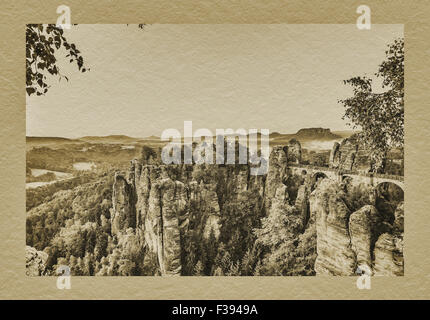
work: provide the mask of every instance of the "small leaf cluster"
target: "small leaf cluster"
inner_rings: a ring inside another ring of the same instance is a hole
[[[65,57],[71,63],[75,63],[81,72],[85,72],[89,69],[84,66],[84,60],[80,52],[74,44],[69,42],[64,35],[64,31],[62,28],[52,24],[28,24],[26,27],[26,91],[29,96],[35,94],[39,96],[44,94],[48,91],[49,87],[47,80],[48,75],[60,78],[65,78],[68,82],[68,77],[60,73],[57,56],[60,50],[65,50]]]

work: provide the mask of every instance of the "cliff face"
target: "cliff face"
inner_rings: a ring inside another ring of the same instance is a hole
[[[287,158],[286,149],[279,148],[273,150],[270,156],[270,170],[266,176],[250,176],[249,166],[188,165],[161,165],[149,164],[143,165],[138,160],[133,160],[127,177],[123,174],[116,174],[113,190],[113,208],[111,218],[113,235],[125,234],[129,228],[135,229],[135,233],[141,237],[147,252],[155,254],[161,275],[181,275],[181,253],[185,250],[183,241],[184,235],[191,232],[199,239],[208,239],[212,233],[217,240],[220,234],[220,225],[221,207],[228,201],[235,201],[240,193],[246,191],[251,191],[260,195],[263,200],[261,204],[269,209],[278,187],[286,187],[283,183],[287,178]]]
[[[301,149],[301,145],[299,141],[295,139],[291,139],[288,144],[288,149],[287,154],[288,162],[299,163],[301,162],[301,156],[302,158]]]
[[[125,178],[120,175],[116,174],[115,177],[115,181],[113,189],[113,208],[114,215],[112,218],[112,234],[118,234],[121,230],[125,230],[128,228],[134,228],[136,225],[136,214],[134,204],[135,195],[132,189],[133,187],[129,184]]]
[[[358,138],[356,134],[348,138],[342,140],[340,144],[337,142],[334,143],[329,159],[329,167],[347,171],[363,172],[363,173],[372,171],[375,167],[380,168],[377,170],[383,170],[385,163],[385,159],[377,160],[382,163],[373,163],[373,161],[370,153],[363,144],[359,143]]]
[[[388,222],[386,216],[378,211],[375,206],[368,204],[353,212],[349,208],[350,204],[345,190],[342,185],[328,179],[324,179],[310,197],[311,214],[315,215],[317,232],[317,256],[315,267],[316,275],[356,275],[358,266],[362,270],[371,270],[376,275],[403,275],[403,201],[397,207],[393,225]]]
[[[299,227],[296,233],[299,239],[304,233],[308,239],[310,233],[316,234],[317,256],[314,268],[317,274],[342,275],[353,275],[359,266],[366,265],[376,274],[402,275],[403,271],[403,203],[399,205],[393,217],[386,218],[385,213],[379,213],[373,198],[358,207],[352,204],[351,190],[341,183],[327,179],[318,182],[311,174],[293,175],[288,168],[288,152],[294,153],[294,160],[299,157],[300,145],[285,147],[274,147],[270,155],[268,173],[263,176],[252,176],[247,165],[175,165],[143,164],[139,161],[133,159],[128,175],[116,174],[113,190],[113,210],[111,216],[111,234],[120,236],[131,231],[139,238],[147,257],[155,257],[155,263],[161,275],[181,275],[184,271],[183,253],[195,254],[187,241],[191,238],[194,243],[206,241],[212,237],[217,241],[221,233],[224,209],[231,202],[239,202],[241,193],[250,192],[259,196],[257,206],[262,208],[266,216],[282,214],[289,206],[294,206],[297,217],[293,217]]]
[[[332,140],[341,138],[340,136],[333,133],[327,128],[303,128],[305,129],[300,129],[296,134],[296,138],[300,140],[300,139],[307,140],[305,139],[322,140]]]

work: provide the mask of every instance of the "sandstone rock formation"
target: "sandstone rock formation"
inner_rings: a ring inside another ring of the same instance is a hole
[[[125,201],[129,206],[126,210],[121,206],[114,206],[114,212],[112,226],[112,232],[117,229],[115,221],[127,220],[127,217],[134,216],[136,220],[135,225],[140,231],[144,238],[144,242],[148,251],[157,255],[160,270],[163,275],[179,274],[181,270],[180,257],[181,246],[180,243],[180,228],[186,217],[186,212],[188,199],[187,190],[184,184],[179,181],[174,181],[167,175],[167,170],[164,166],[150,165],[141,166],[134,160],[129,172],[135,172],[130,177],[135,179],[128,182],[123,182],[123,180],[117,178],[114,187],[113,203],[123,203],[121,199],[133,200],[136,202]],[[123,197],[122,194],[129,194],[128,197]],[[133,211],[134,209],[134,214],[127,214]],[[124,231],[123,227],[118,231]],[[117,181],[121,181],[120,185]]]
[[[404,203],[403,201],[398,204],[394,214],[395,218],[394,223],[394,232],[398,234],[402,234],[404,231]]]
[[[332,168],[336,168],[345,171],[364,172],[362,173],[374,171],[372,169],[377,167],[383,169],[383,164],[372,163],[372,159],[371,155],[368,151],[363,144],[359,143],[358,138],[356,133],[350,137],[343,140],[340,144],[335,142],[330,155],[329,162],[329,166]]]
[[[305,184],[302,184],[299,188],[297,194],[297,196],[295,202],[295,206],[298,210],[303,220],[304,224],[305,224],[309,221],[310,217],[309,198],[310,193],[309,186]]]
[[[144,164],[137,160],[132,160],[127,179],[124,174],[116,173],[113,196],[113,208],[111,216],[112,234],[116,235],[125,234],[130,227],[136,229],[136,233],[142,237],[142,241],[148,253],[156,256],[161,275],[181,275],[181,254],[185,249],[182,240],[185,234],[193,233],[197,238],[208,239],[212,233],[217,240],[220,234],[220,207],[227,196],[233,199],[245,191],[249,190],[263,197],[266,191],[266,177],[260,176],[251,176],[249,170],[246,166],[190,165],[176,165]],[[286,153],[282,149],[272,155],[276,170],[271,172],[270,178],[274,193],[281,184],[286,167]]]
[[[403,203],[400,203],[396,211],[396,218],[392,227],[384,220],[384,216],[372,205],[366,205],[353,212],[348,207],[345,191],[342,185],[325,178],[312,193],[310,197],[310,207],[311,215],[315,215],[317,234],[317,258],[315,264],[316,275],[354,275],[357,271],[357,267],[365,266],[376,275],[403,275]]]
[[[310,202],[310,209],[316,220],[317,240],[317,258],[315,264],[315,270],[317,274],[324,275],[353,275],[355,267],[355,254],[352,249],[348,226],[349,217],[351,213],[342,198],[343,194],[337,184],[328,179],[324,179],[314,191],[311,195]]]
[[[335,142],[333,146],[332,150],[330,154],[329,161],[329,166],[332,168],[338,168],[340,163],[340,150],[339,152],[340,144],[337,142]]]
[[[122,175],[116,174],[113,189],[113,210],[114,214],[112,218],[112,233],[117,234],[120,230],[124,230],[130,227],[134,228],[136,225],[136,214],[134,208],[134,194],[132,190],[132,187]]]
[[[404,274],[404,266],[403,249],[404,245],[403,241],[404,223],[404,203],[400,201],[395,211],[395,217],[391,233],[385,233],[381,235],[375,245],[375,275],[390,276],[400,276]]]
[[[379,235],[378,232],[378,227],[381,222],[381,218],[378,213],[375,207],[370,205],[367,205],[351,214],[349,221],[349,232],[351,240],[352,248],[355,253],[356,262],[358,266],[366,265],[370,271],[371,270],[372,262],[372,250]]]
[[[180,275],[183,271],[181,258],[189,248],[184,240],[191,235],[196,243],[207,240],[213,235],[217,240],[220,235],[223,207],[229,201],[237,201],[242,193],[250,192],[261,197],[258,204],[266,215],[273,214],[278,215],[284,212],[294,212],[294,220],[298,229],[296,234],[299,239],[304,234],[310,239],[309,234],[316,234],[316,259],[314,269],[318,275],[354,275],[358,266],[367,265],[375,274],[400,275],[403,271],[403,203],[399,204],[391,221],[378,211],[371,187],[362,192],[359,200],[348,194],[360,186],[353,187],[323,177],[317,182],[313,181],[319,177],[296,173],[288,168],[288,160],[295,161],[300,158],[300,143],[291,148],[276,146],[271,150],[268,173],[264,176],[252,176],[247,165],[224,166],[203,164],[199,165],[174,165],[150,164],[136,160],[132,161],[128,175],[116,174],[113,189],[113,208],[111,216],[112,235],[122,236],[132,231],[149,257],[155,257],[160,275]],[[352,139],[336,145],[330,157],[332,166],[347,168],[359,168],[361,164],[356,162],[359,149]],[[360,204],[363,196],[367,205]]]
[[[211,184],[205,184],[201,181],[200,186],[197,182],[193,181],[189,184],[190,188],[190,200],[194,205],[197,208],[202,212],[206,213],[204,217],[205,221],[203,223],[203,237],[207,239],[212,231],[213,231],[216,238],[218,238],[220,233],[220,225],[219,221],[220,217],[220,209],[217,195],[215,190],[215,186]]]
[[[275,195],[277,188],[281,186],[286,178],[287,170],[287,154],[284,147],[280,146],[277,146],[272,149],[269,159],[269,168],[266,180],[265,200],[266,210],[269,211],[271,204],[271,202]]]
[[[403,257],[403,246],[402,239],[387,233],[383,233],[379,238],[375,245],[375,260],[374,271],[376,276],[401,276],[404,274]]]
[[[301,161],[302,153],[301,149],[301,145],[299,141],[295,139],[291,139],[288,144],[287,159],[288,162],[296,163],[300,163]]]

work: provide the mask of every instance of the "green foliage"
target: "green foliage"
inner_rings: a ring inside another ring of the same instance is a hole
[[[49,257],[47,264],[50,271],[54,270],[54,266],[59,264],[57,260],[62,258],[68,261],[71,256],[78,258],[84,258],[86,254],[92,255],[95,260],[107,254],[108,237],[106,224],[112,197],[111,188],[113,180],[110,176],[98,181],[84,184],[70,190],[65,190],[57,192],[41,204],[28,211],[26,223],[26,243],[31,246],[47,252]],[[37,188],[31,192],[46,192],[45,188]]]
[[[199,203],[191,202],[189,210],[189,220],[188,228],[181,237],[183,248],[181,260],[183,275],[251,275],[255,262],[252,249],[256,238],[251,230],[260,226],[260,218],[264,215],[261,197],[254,191],[245,191],[238,194],[232,192],[235,187],[220,171],[216,172],[215,166],[207,166],[209,175],[213,176],[215,180],[211,182],[217,181],[217,193],[222,193],[223,197],[218,194],[218,201],[221,208],[220,223],[221,227],[218,240],[213,229],[206,239],[203,235],[203,227],[206,223],[201,213]],[[204,176],[199,174],[205,170],[197,168],[192,177],[204,181]],[[241,265],[244,258],[244,266]]]
[[[130,160],[136,156],[136,150],[132,149],[123,149],[121,144],[112,145],[94,144],[87,144],[78,143],[74,144],[63,144],[53,145],[49,147],[35,147],[26,152],[26,165],[30,168],[46,169],[56,171],[76,173],[73,164],[77,162],[94,162],[98,169],[106,170],[112,167],[118,168],[125,163],[128,165]]]
[[[144,145],[141,150],[141,160],[144,164],[148,164],[156,160],[157,158],[157,154],[154,149],[146,145]]]
[[[38,24],[28,24],[26,27],[26,91],[29,96],[33,94],[42,95],[48,91],[47,75],[60,78],[64,78],[68,81],[67,76],[61,74],[57,61],[60,48],[64,49],[65,57],[71,63],[75,63],[81,72],[85,72],[87,69],[84,65],[84,61],[79,51],[73,43],[69,43],[64,36],[64,32],[62,28],[51,24],[46,25]]]
[[[260,220],[264,214],[262,203],[262,199],[259,194],[253,191],[244,191],[237,195],[237,199],[235,200],[228,199],[224,205],[224,211],[221,220],[220,240],[224,245],[225,250],[228,252],[231,258],[231,262],[234,264],[240,265],[245,255],[252,250],[256,238],[253,229],[260,227]],[[224,272],[227,273],[229,272],[224,268]],[[246,267],[252,269],[253,266]]]
[[[27,211],[47,201],[51,200],[52,195],[59,191],[72,189],[77,186],[87,183],[94,180],[96,175],[91,173],[85,175],[79,176],[72,179],[60,181],[50,184],[36,188],[31,188],[26,190],[26,205]]]
[[[188,205],[186,218],[180,217],[181,228],[180,233],[182,275],[195,275],[208,276],[212,275],[239,276],[262,275],[305,275],[312,274],[315,257],[315,232],[310,221],[310,228],[304,228],[303,221],[291,203],[275,208],[279,213],[266,215],[264,202],[259,190],[253,187],[245,191],[239,189],[237,176],[246,177],[242,166],[221,167],[214,165],[203,165],[198,167],[188,166],[172,166],[167,173],[175,179],[197,180],[205,192],[211,192],[220,207],[219,230],[212,229],[208,234],[206,228],[208,210],[213,210],[213,203],[207,203],[200,197],[195,197]],[[120,234],[111,235],[111,223],[113,171],[104,169],[88,175],[89,182],[81,176],[83,184],[59,182],[50,186],[27,190],[27,196],[29,209],[27,217],[27,244],[48,253],[47,269],[49,274],[53,274],[59,264],[70,265],[73,275],[88,275],[109,276],[160,275],[158,257],[145,246],[142,230],[131,228]],[[287,193],[296,194],[300,179],[284,181],[291,186]],[[145,156],[147,160],[153,159],[155,150],[146,148]]]
[[[386,154],[390,148],[403,146],[404,140],[404,39],[398,39],[389,45],[386,54],[386,60],[381,63],[375,75],[382,79],[383,88],[387,91],[380,93],[374,92],[372,85],[372,79],[365,77],[354,77],[343,82],[349,85],[353,88],[353,97],[338,101],[345,107],[345,113],[342,119],[348,119],[353,128],[361,127],[362,131],[358,135],[360,139],[370,151],[375,165],[374,171],[379,170],[382,165],[381,160]]]
[[[303,216],[302,218],[296,208],[286,203],[274,203],[269,215],[262,219],[262,227],[254,230],[257,238],[256,245],[262,254],[262,258],[258,263],[255,269],[254,275],[281,275],[285,276],[300,275],[314,275],[313,267],[316,257],[316,232],[314,222],[312,219],[305,229]]]

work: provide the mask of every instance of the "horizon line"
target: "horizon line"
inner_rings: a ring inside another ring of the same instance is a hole
[[[161,137],[156,135],[142,136],[131,136],[124,134],[118,134],[96,135],[85,135],[77,137],[54,136],[43,136],[27,135],[26,133],[26,138],[56,138],[72,140],[78,140],[84,138],[96,138],[117,137],[121,137],[119,136],[135,139],[139,139],[152,138],[150,137],[161,139]],[[297,134],[300,130],[305,129],[328,129],[332,132],[357,132],[361,130],[351,129],[334,130],[330,128],[316,127],[305,127],[307,128],[302,128],[293,133],[286,133],[275,131],[269,132],[269,135],[274,133],[282,135],[292,135]],[[191,136],[181,136],[184,137],[193,137]],[[256,133],[261,134],[261,132],[259,131]],[[211,136],[216,138],[216,135]]]

